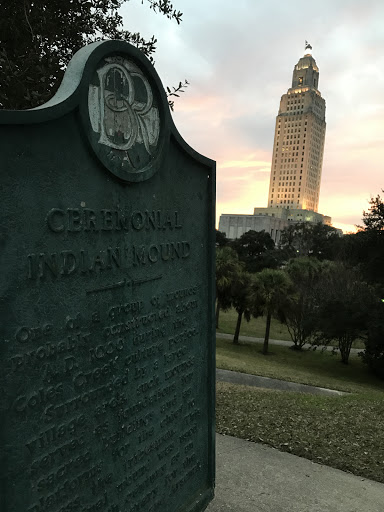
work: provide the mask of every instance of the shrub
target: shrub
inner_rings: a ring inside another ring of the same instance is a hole
[[[362,359],[376,375],[382,379],[384,379],[384,303],[380,300],[371,311],[368,327],[367,336],[365,340],[365,350],[360,353]]]

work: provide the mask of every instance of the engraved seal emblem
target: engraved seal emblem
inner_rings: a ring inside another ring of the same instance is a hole
[[[151,169],[151,164],[155,160],[158,150],[161,123],[157,99],[152,89],[150,82],[141,69],[133,62],[127,58],[119,56],[111,56],[104,59],[101,66],[97,69],[88,90],[88,107],[90,126],[92,131],[91,138],[95,150],[105,165],[117,176],[128,181],[141,181],[148,178],[155,172],[155,168]]]

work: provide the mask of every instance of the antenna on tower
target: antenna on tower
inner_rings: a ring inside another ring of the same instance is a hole
[[[312,50],[312,46],[310,44],[306,39],[305,42],[305,50],[309,49]]]

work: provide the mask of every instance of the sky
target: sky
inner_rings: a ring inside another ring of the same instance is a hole
[[[187,143],[198,152],[217,162],[217,177],[216,223],[221,214],[253,214],[253,208],[267,206],[275,121],[281,97],[291,85],[293,68],[305,52],[305,39],[313,46],[312,54],[320,70],[319,89],[326,102],[326,133],[319,207],[319,212],[332,217],[333,225],[347,232],[355,231],[355,224],[361,224],[363,210],[368,211],[370,198],[379,195],[384,185],[384,0],[324,0],[320,2],[273,0],[173,0],[174,8],[183,12],[181,25],[151,11],[144,0],[129,0],[120,11],[124,18],[124,27],[147,38],[155,35],[158,41],[154,65],[164,86],[175,86],[186,78],[190,84],[180,98],[176,98],[173,116],[176,127]]]

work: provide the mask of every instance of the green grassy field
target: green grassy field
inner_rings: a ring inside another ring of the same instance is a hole
[[[384,428],[384,383],[371,375],[357,356],[352,356],[350,365],[343,365],[337,356],[332,356],[330,352],[307,351],[297,352],[285,347],[271,346],[271,354],[265,357],[261,353],[261,343],[233,345],[231,341],[217,339],[217,367],[307,384],[346,391],[351,394],[339,397],[331,397],[261,389],[222,383],[217,383],[217,432],[256,442],[260,442],[305,458],[384,483],[384,444],[381,439]]]
[[[362,362],[360,357],[354,353],[350,357],[350,365],[341,364],[339,355],[332,355],[331,351],[311,350],[294,351],[289,348],[276,345],[269,345],[269,355],[265,356],[261,355],[261,343],[241,343],[235,346],[230,340],[216,339],[216,366],[220,368],[295,382],[349,392],[374,391],[381,385],[384,391],[384,384],[373,376]]]
[[[265,318],[252,318],[249,323],[243,318],[241,327],[240,334],[244,336],[251,336],[260,338],[264,338],[265,330]],[[232,334],[234,333],[237,320],[237,312],[233,309],[226,311],[220,311],[219,324],[219,328],[216,332],[228,333]],[[291,339],[286,326],[275,319],[272,319],[271,323],[270,338],[280,340],[289,340]]]
[[[241,324],[240,335],[260,338],[264,338],[265,332],[266,320],[263,316],[258,318],[251,318],[250,323],[243,319]],[[219,326],[217,330],[218,333],[225,333],[234,334],[238,315],[234,309],[230,309],[227,311],[220,311]],[[270,333],[270,339],[292,341],[287,328],[288,327],[272,317]],[[359,348],[364,349],[364,345],[361,341],[357,340],[353,343],[353,348]],[[337,345],[336,341],[335,343],[331,343],[331,345]]]

